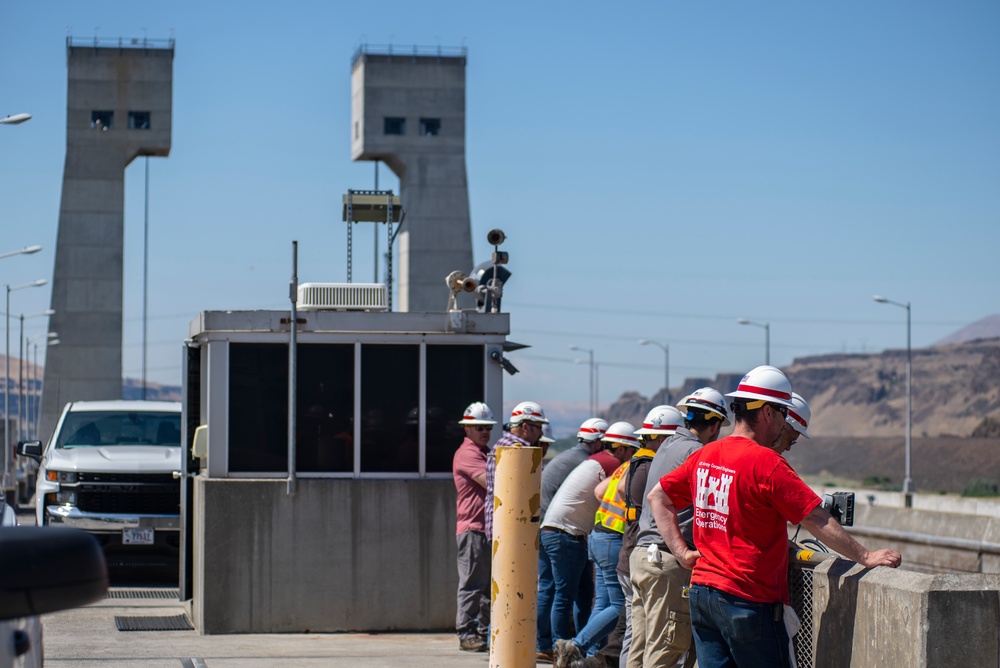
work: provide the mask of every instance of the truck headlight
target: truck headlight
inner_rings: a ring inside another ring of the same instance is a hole
[[[46,472],[46,480],[63,483],[77,483],[77,472],[67,472],[50,470]]]
[[[76,505],[77,501],[77,495],[76,491],[60,491],[55,494],[56,503],[62,505]]]

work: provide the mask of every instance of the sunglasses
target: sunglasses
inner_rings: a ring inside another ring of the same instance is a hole
[[[486,425],[470,425],[472,429],[478,432],[488,432],[492,430],[492,426]]]
[[[772,409],[780,413],[783,417],[787,417],[788,411],[788,407],[786,406],[774,404],[768,404]]]

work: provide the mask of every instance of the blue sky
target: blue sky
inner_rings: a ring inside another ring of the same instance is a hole
[[[993,2],[662,2],[634,3],[258,2],[86,3],[57,0],[0,5],[0,115],[27,112],[35,117],[25,125],[0,127],[0,252],[40,242],[43,253],[1,261],[0,280],[10,285],[51,276],[65,145],[65,38],[175,37],[173,145],[170,157],[150,162],[149,379],[178,385],[181,343],[189,321],[204,309],[286,308],[292,239],[298,240],[300,281],[344,281],[346,233],[339,219],[339,199],[347,189],[372,187],[373,166],[349,161],[350,63],[358,44],[467,46],[467,158],[476,262],[488,257],[487,230],[504,228],[513,273],[502,304],[512,315],[512,339],[534,346],[512,357],[522,372],[506,381],[506,399],[586,405],[588,371],[568,345],[593,348],[600,367],[600,401],[605,405],[629,388],[649,395],[662,386],[663,353],[635,342],[642,337],[670,344],[672,385],[689,376],[745,371],[764,360],[764,331],[735,323],[739,316],[771,324],[771,361],[782,366],[803,355],[904,347],[905,312],[870,300],[873,293],[913,304],[913,345],[921,347],[1000,309],[1000,39],[1000,4]],[[125,373],[140,377],[143,169],[137,161],[126,173]],[[13,293],[11,313],[35,313],[48,307],[48,287]],[[371,277],[371,232],[356,234],[355,276]],[[383,166],[380,185],[399,188]],[[42,319],[34,319],[27,334],[44,331]]]

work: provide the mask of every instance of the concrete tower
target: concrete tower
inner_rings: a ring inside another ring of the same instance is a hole
[[[121,399],[122,390],[123,243],[124,239],[124,169],[138,156],[168,156],[171,145],[173,40],[154,45],[143,39],[106,46],[69,39],[68,44],[67,143],[52,287],[50,330],[59,333],[60,345],[47,349],[40,431],[47,438],[63,405],[70,400]]]
[[[399,260],[398,302],[400,311],[442,311],[447,307],[449,292],[444,279],[453,269],[468,273],[473,270],[470,219],[465,156],[465,50],[445,54],[373,52],[363,46],[355,55],[352,67],[352,108],[351,147],[353,160],[383,160],[400,179],[400,198],[407,215],[399,235],[397,256]]]

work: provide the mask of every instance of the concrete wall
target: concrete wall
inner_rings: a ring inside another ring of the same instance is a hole
[[[64,403],[75,400],[120,399],[122,395],[122,303],[124,212],[124,169],[139,155],[168,156],[171,144],[173,47],[166,49],[68,47],[67,143],[52,286],[50,330],[59,333],[61,344],[47,350],[41,416],[41,435],[48,438]],[[129,111],[150,112],[150,129],[128,129]],[[113,111],[115,120],[111,128],[92,127],[93,111]]]
[[[352,66],[352,93],[351,155],[353,160],[380,160],[385,162],[400,179],[400,197],[407,216],[398,237],[398,311],[443,311],[447,306],[449,294],[443,279],[452,269],[470,273],[473,267],[465,147],[465,57],[406,56],[360,53]],[[385,117],[406,118],[405,135],[388,135],[384,132]],[[440,118],[440,133],[435,136],[419,135],[420,118]],[[462,295],[460,306],[469,308],[473,303],[468,295]]]
[[[454,629],[456,588],[455,491],[452,480],[299,479],[297,496],[287,497],[285,480],[208,479],[201,475],[194,480],[194,592],[192,614],[196,628],[203,634],[289,632],[439,630]]]
[[[830,560],[815,568],[813,580],[813,649],[816,668],[883,668],[887,666],[927,667],[950,666],[996,666],[1000,660],[1000,644],[997,631],[1000,621],[1000,575],[936,575],[882,568],[867,571],[855,564],[842,560]]]

